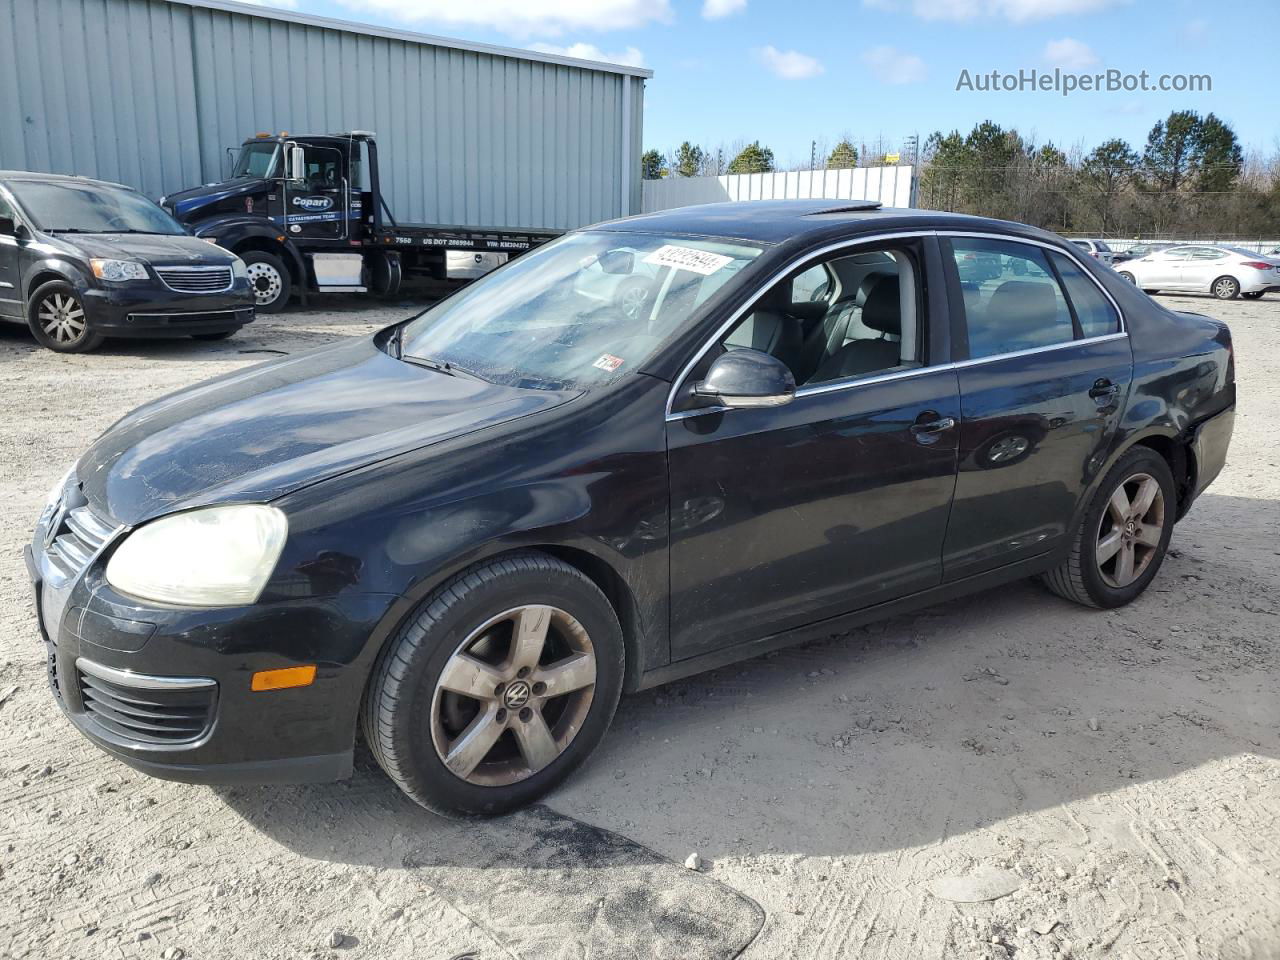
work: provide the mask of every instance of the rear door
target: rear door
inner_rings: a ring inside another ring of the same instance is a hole
[[[1199,292],[1208,292],[1214,280],[1231,272],[1232,258],[1227,251],[1218,248],[1206,246],[1194,246],[1185,248],[1188,256],[1180,262],[1181,289]]]
[[[0,315],[9,318],[21,318],[23,313],[23,305],[20,292],[20,272],[19,268],[20,246],[18,239],[13,236],[0,235]],[[15,211],[3,192],[0,192],[0,219],[16,220]]]
[[[804,262],[731,322],[678,386],[667,426],[671,496],[671,649],[677,660],[767,636],[938,585],[941,578],[940,554],[954,485],[959,402],[956,375],[950,364],[931,365],[929,326],[945,329],[946,315],[941,296],[932,296],[923,271],[925,243],[917,238],[846,250],[824,261],[830,269],[818,272]],[[783,406],[747,409],[682,409],[684,384],[697,380],[716,356],[731,349],[762,349],[790,366],[799,385],[795,399]]]
[[[1117,307],[1077,259],[1049,246],[1008,239],[956,235],[942,240],[944,259],[957,289],[961,281],[954,265],[975,251],[1001,253],[1006,272],[999,278],[983,284],[980,292],[950,297],[953,309],[952,343],[958,372],[962,411],[956,492],[943,553],[944,580],[958,580],[1059,548],[1069,532],[1078,500],[1094,477],[1114,437],[1132,373],[1132,356]]]

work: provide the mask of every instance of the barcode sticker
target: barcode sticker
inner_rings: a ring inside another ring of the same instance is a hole
[[[645,263],[661,267],[669,267],[708,276],[716,272],[733,261],[732,257],[676,245],[664,245],[643,259]]]

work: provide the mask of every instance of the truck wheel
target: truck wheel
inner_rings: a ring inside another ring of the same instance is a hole
[[[104,341],[104,336],[91,330],[81,299],[73,287],[65,281],[52,281],[42,285],[35,291],[28,305],[28,324],[37,342],[54,351],[68,353],[80,353],[94,350]]]
[[[430,810],[448,816],[492,816],[531,803],[565,779],[600,743],[617,708],[623,677],[624,648],[618,618],[601,590],[577,569],[540,552],[526,552],[499,558],[459,573],[427,597],[381,653],[374,668],[360,713],[364,736],[381,767],[408,796]]]
[[[291,275],[281,259],[267,252],[255,250],[250,250],[239,255],[245,263],[255,297],[256,312],[266,314],[277,313],[286,307],[291,291]]]
[[[1099,486],[1073,538],[1069,557],[1057,568],[1043,575],[1044,582],[1055,594],[1084,605],[1111,609],[1128,603],[1143,593],[1159,570],[1168,548],[1177,511],[1176,494],[1172,474],[1164,458],[1149,448],[1138,446],[1126,453],[1108,473]]]

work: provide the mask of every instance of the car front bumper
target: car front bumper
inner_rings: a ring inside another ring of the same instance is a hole
[[[341,779],[350,775],[357,714],[372,655],[368,641],[394,597],[358,593],[282,601],[235,608],[199,609],[153,605],[117,594],[104,580],[105,559],[127,531],[103,519],[103,541],[87,540],[81,553],[91,555],[84,567],[68,577],[62,546],[69,529],[62,507],[38,525],[33,543],[23,551],[35,595],[39,633],[44,644],[52,692],[69,721],[94,744],[133,767],[156,777],[195,783],[314,782]],[[266,691],[250,690],[254,672],[311,663],[316,664],[315,682],[305,687]]]
[[[123,284],[109,288],[91,288],[83,291],[82,298],[90,328],[98,332],[112,337],[169,337],[233,331],[254,320],[254,299],[248,280],[237,279],[230,290],[214,294],[191,294],[174,291],[156,282]]]

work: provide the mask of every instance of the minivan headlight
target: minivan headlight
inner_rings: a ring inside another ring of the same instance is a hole
[[[254,604],[274,569],[286,540],[288,524],[283,511],[267,505],[231,505],[192,510],[151,521],[129,534],[107,563],[106,579],[115,588],[134,597],[176,605],[210,607]]]
[[[248,278],[247,264],[238,256],[233,259],[232,266],[233,275],[237,278],[244,279]]]
[[[122,282],[136,280],[148,280],[148,274],[144,265],[140,262],[124,260],[94,258],[89,261],[94,274],[97,278],[111,282]]]

